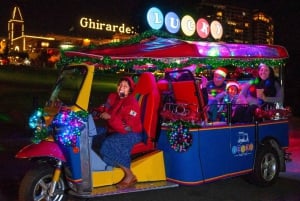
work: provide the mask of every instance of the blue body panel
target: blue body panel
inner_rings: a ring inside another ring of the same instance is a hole
[[[185,151],[175,151],[170,145],[167,135],[167,128],[162,129],[158,143],[158,148],[164,151],[166,171],[168,179],[182,184],[192,185],[217,180],[223,178],[246,174],[252,171],[254,164],[256,148],[257,144],[267,137],[275,139],[282,148],[288,146],[288,121],[271,121],[258,124],[258,141],[256,142],[256,124],[240,124],[228,126],[209,127],[189,130],[192,135],[192,145]]]
[[[185,181],[192,182],[197,182],[203,180],[203,177],[201,169],[201,163],[199,155],[200,152],[198,144],[200,137],[197,130],[192,132],[192,146],[190,146],[186,152],[177,152],[172,149],[167,138],[166,130],[162,130],[159,141],[158,145],[160,149],[164,151],[166,173],[168,177],[177,180],[185,182]]]
[[[229,161],[231,165],[230,170],[231,173],[238,173],[242,171],[252,170],[252,169],[254,162],[256,145],[255,132],[255,125],[246,125],[248,126],[238,127],[231,127],[230,131],[231,135],[230,144],[231,155]]]
[[[73,180],[79,180],[82,178],[81,169],[81,165],[80,152],[76,153],[74,152],[72,147],[71,146],[67,146],[61,145],[62,151],[63,149],[64,154],[67,159],[67,163],[66,166],[69,170],[68,173],[71,174],[67,176]],[[79,146],[80,141],[78,139],[77,146]]]
[[[260,133],[259,137],[259,141],[260,141],[271,136],[279,143],[280,147],[288,147],[289,143],[288,128],[289,130],[288,121],[286,120],[282,120],[284,121],[273,121],[268,123],[264,123],[259,126],[259,133]]]
[[[247,127],[223,127],[215,129],[207,129],[201,130],[201,141],[199,144],[201,152],[200,157],[201,155],[202,166],[206,181],[214,180],[220,177],[225,177],[232,176],[232,174],[239,174],[240,171],[244,171],[248,170],[252,167],[254,156],[254,125]],[[247,139],[241,140],[241,136]]]

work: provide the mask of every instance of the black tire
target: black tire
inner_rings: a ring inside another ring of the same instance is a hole
[[[19,190],[19,201],[37,201],[35,200],[44,201],[62,201],[67,199],[67,195],[65,194],[66,186],[64,181],[61,176],[58,182],[57,182],[55,191],[53,196],[49,196],[48,193],[50,186],[53,174],[54,168],[53,168],[49,166],[42,166],[38,167],[35,167],[29,170],[25,175],[21,182]]]
[[[278,154],[274,148],[273,148],[269,145],[264,145],[259,148],[258,151],[253,172],[249,175],[247,177],[247,181],[259,186],[265,186],[263,187],[269,186],[273,184],[277,181],[279,174],[279,165],[280,163]]]

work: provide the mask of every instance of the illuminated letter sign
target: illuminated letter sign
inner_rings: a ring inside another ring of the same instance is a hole
[[[201,18],[197,21],[197,31],[198,35],[202,38],[207,38],[210,32],[209,28],[209,24],[205,19]]]
[[[164,18],[162,12],[158,9],[159,8],[153,7],[152,8],[151,7],[147,13],[147,18],[148,24],[149,24],[151,28],[156,30],[160,29],[163,25]]]
[[[211,29],[211,33],[214,39],[221,39],[221,38],[223,34],[223,29],[221,24],[219,23],[221,22],[215,21],[214,20],[211,24],[210,29]]]
[[[162,12],[157,8],[153,7],[148,10],[147,15],[147,21],[151,28],[157,30],[161,29],[164,24],[168,32],[173,33],[173,34],[178,32],[181,27],[181,29],[184,35],[188,36],[192,36],[195,32],[197,29],[197,34],[202,38],[206,38],[211,34],[213,38],[217,40],[221,39],[221,38],[223,34],[223,29],[221,24],[217,21],[212,21],[210,25],[209,24],[206,20],[202,18],[198,19],[197,23],[195,23],[195,21],[191,16],[187,15],[182,18],[181,21],[177,14],[173,12],[168,12],[164,17]],[[87,22],[83,21],[81,22],[82,26]]]
[[[196,25],[194,20],[191,16],[187,15],[183,17],[181,23],[183,33],[188,36],[192,36],[194,33],[196,29]]]
[[[176,13],[172,12],[170,12],[166,14],[165,19],[165,25],[167,30],[171,33],[177,33],[179,31],[180,27],[180,20]]]
[[[84,17],[80,19],[80,26],[84,28],[86,28],[88,25],[87,18]]]

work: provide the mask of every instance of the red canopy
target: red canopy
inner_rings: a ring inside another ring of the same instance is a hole
[[[150,58],[181,58],[185,57],[194,58],[208,58],[210,57],[240,59],[262,58],[271,59],[283,59],[288,58],[288,52],[284,47],[276,45],[262,45],[244,44],[226,43],[220,42],[186,41],[173,38],[168,38],[152,37],[152,38],[144,40],[138,43],[130,45],[126,45],[115,47],[101,47],[89,50],[75,51],[68,51],[64,54],[69,57],[75,56],[84,57],[97,58],[101,59],[105,56],[109,56],[113,59],[127,59]]]

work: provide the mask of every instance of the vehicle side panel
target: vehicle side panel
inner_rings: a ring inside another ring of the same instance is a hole
[[[185,151],[180,152],[174,150],[171,146],[167,136],[167,129],[164,129],[161,134],[159,141],[159,148],[163,150],[165,159],[167,177],[171,180],[184,184],[190,185],[213,181],[218,179],[247,173],[251,171],[253,166],[255,153],[255,127],[253,123],[249,125],[232,127],[232,126],[211,127],[198,129],[193,129],[190,131],[192,135],[192,145]]]
[[[263,139],[272,137],[273,138],[279,143],[280,147],[288,147],[289,143],[288,130],[288,120],[279,120],[277,121],[273,121],[261,123],[259,127],[259,141],[261,142]]]
[[[200,148],[201,165],[205,181],[209,181],[214,180],[220,177],[226,177],[230,173],[232,173],[232,155],[230,137],[231,131],[230,127],[226,126],[220,126],[222,127],[210,128],[201,129],[200,133],[199,150]]]
[[[235,126],[233,125],[230,129],[231,136],[229,147],[230,145],[231,155],[229,162],[230,164],[230,173],[232,176],[245,173],[251,171],[252,171],[253,166],[255,158],[256,140],[256,136],[255,131],[256,133],[256,128],[254,124],[248,124],[241,126]]]
[[[199,153],[200,152],[199,145],[200,138],[199,131],[195,130],[191,132],[192,136],[192,145],[185,151],[180,152],[176,151],[171,147],[167,134],[168,131],[166,129],[162,129],[159,140],[158,144],[158,148],[164,151],[164,156],[166,172],[167,178],[178,183],[189,184],[195,184],[203,182],[203,175],[201,169],[201,163]]]

